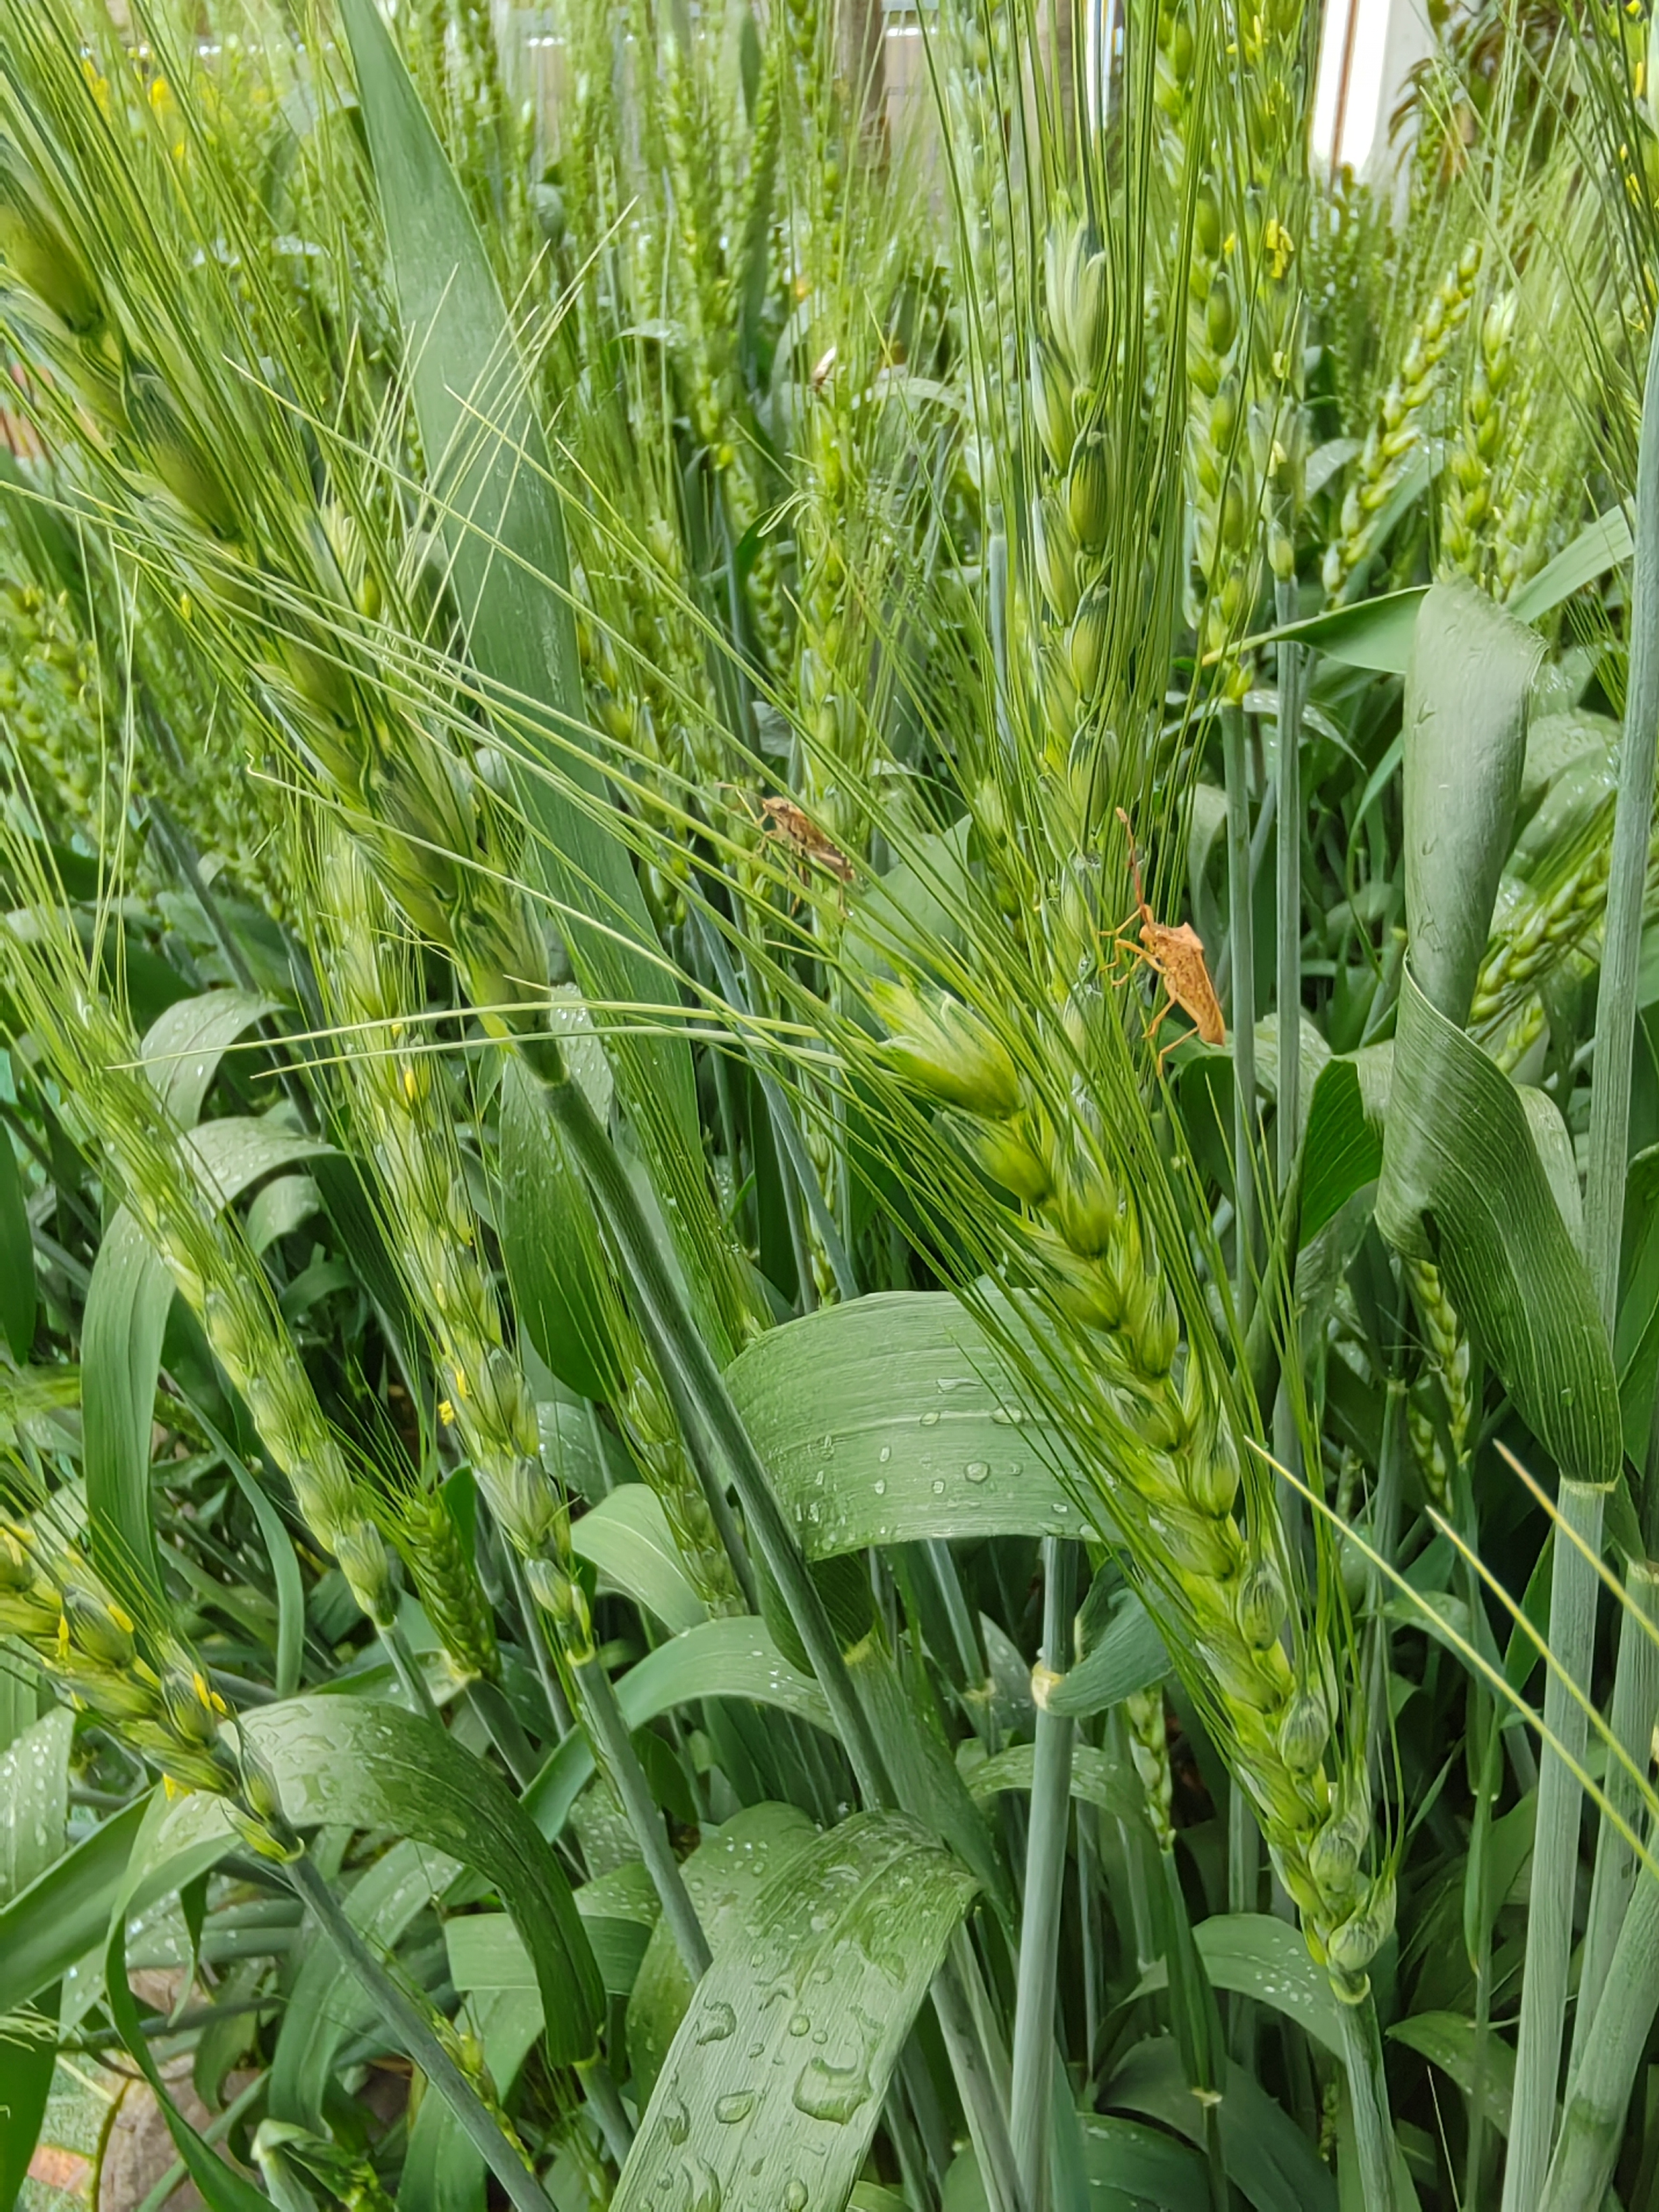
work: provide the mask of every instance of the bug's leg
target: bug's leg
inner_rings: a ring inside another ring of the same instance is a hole
[[[1172,997],[1167,994],[1167,986],[1164,987],[1166,994],[1161,1004],[1157,1006],[1144,1031],[1143,1042],[1149,1044],[1164,1022],[1174,1009],[1176,1002]]]
[[[1155,1073],[1159,1081],[1164,1079],[1166,1060],[1171,1052],[1197,1034],[1196,1027],[1189,1027],[1164,1042],[1157,1056]],[[1163,1011],[1169,1012],[1175,1002],[1170,1000]]]
[[[1130,933],[1130,925],[1126,924],[1123,928],[1109,933],[1102,933],[1100,941],[1107,956],[1103,964],[1113,988],[1120,988],[1133,972],[1134,966],[1145,957],[1144,950]]]

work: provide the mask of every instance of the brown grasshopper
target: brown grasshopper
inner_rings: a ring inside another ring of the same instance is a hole
[[[855,880],[856,872],[853,862],[793,799],[775,793],[758,802],[759,827],[786,847],[805,872],[817,868],[845,888]],[[738,790],[739,799],[746,796]]]
[[[1133,832],[1127,814],[1121,806],[1116,812],[1127,836],[1136,902],[1136,913],[1112,937],[1113,945],[1144,962],[1163,984],[1166,997],[1147,1026],[1145,1037],[1149,1043],[1170,1011],[1177,1006],[1191,1019],[1193,1030],[1170,1039],[1158,1051],[1157,1066],[1160,1075],[1169,1053],[1194,1032],[1205,1044],[1218,1047],[1225,1043],[1225,1026],[1200,939],[1190,922],[1174,926],[1158,922],[1146,898]],[[1138,939],[1129,933],[1138,919]]]

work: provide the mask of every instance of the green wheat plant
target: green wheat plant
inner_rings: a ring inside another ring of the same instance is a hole
[[[0,0],[0,2200],[26,2203],[57,2080],[136,2066],[212,2212],[395,2204],[407,2212],[843,2212],[1636,2208],[1658,2187],[1657,1487],[1659,1085],[1653,800],[1659,520],[1658,166],[1644,27],[1627,9],[1473,10],[1411,81],[1395,180],[1329,177],[1310,143],[1320,13],[1131,0],[1113,52],[1069,5],[662,4]],[[140,1942],[177,1969],[170,2011],[141,1995]]]

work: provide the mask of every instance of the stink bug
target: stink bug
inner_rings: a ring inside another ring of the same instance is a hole
[[[1189,1034],[1195,1033],[1204,1043],[1219,1047],[1226,1042],[1224,1017],[1208,971],[1202,942],[1190,922],[1174,926],[1159,922],[1146,898],[1133,832],[1126,812],[1121,807],[1116,811],[1128,839],[1130,864],[1136,899],[1136,913],[1114,935],[1113,943],[1144,962],[1163,984],[1166,997],[1148,1025],[1145,1035],[1149,1042],[1172,1008],[1178,1007],[1192,1020],[1193,1030],[1167,1042],[1158,1054],[1159,1073],[1168,1054]],[[1130,935],[1131,926],[1139,921],[1138,938]]]

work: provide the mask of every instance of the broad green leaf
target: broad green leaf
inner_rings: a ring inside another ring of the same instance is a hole
[[[1585,1256],[1583,1206],[1572,1139],[1556,1101],[1547,1093],[1532,1085],[1517,1085],[1516,1091],[1531,1140],[1563,1224],[1574,1249]]]
[[[1536,623],[1584,586],[1630,559],[1634,545],[1629,520],[1623,507],[1610,508],[1583,528],[1577,537],[1516,592],[1510,603],[1510,612],[1520,623]]]
[[[1144,1794],[1120,1772],[1103,1752],[1085,1743],[1073,1742],[1069,1794],[1118,1818],[1144,1818]],[[984,1802],[1002,1791],[1029,1794],[1033,1787],[1035,1746],[1023,1741],[988,1757],[980,1755],[978,1745],[964,1745],[959,1758],[969,1791],[976,1801]]]
[[[27,1363],[33,1340],[37,1308],[37,1290],[33,1241],[21,1170],[9,1132],[0,1131],[4,1141],[0,1146],[0,1332],[19,1365]]]
[[[324,1140],[302,1135],[276,1123],[249,1117],[224,1117],[198,1127],[191,1133],[187,1149],[195,1154],[207,1194],[225,1206],[233,1204],[258,1181],[278,1169],[316,1158],[331,1149]]]
[[[1474,2021],[1460,2014],[1436,2012],[1413,2015],[1389,2027],[1389,2039],[1414,2051],[1447,2074],[1469,2098],[1475,2091],[1476,2027]],[[1515,2052],[1498,2033],[1488,2030],[1482,2055],[1480,2078],[1481,2099],[1487,2121],[1506,2139],[1510,2130],[1514,2090]]]
[[[1409,666],[1414,626],[1425,594],[1420,586],[1330,609],[1316,616],[1267,631],[1245,641],[1240,651],[1285,640],[1314,647],[1326,658],[1360,669],[1404,675]]]
[[[1610,1484],[1618,1475],[1622,1448],[1618,1393],[1609,1346],[1583,1260],[1565,1226],[1515,1086],[1479,1048],[1430,1005],[1408,965],[1402,980],[1377,1217],[1384,1235],[1402,1252],[1437,1261],[1454,1306],[1503,1378],[1522,1417],[1565,1472],[1583,1482]]]
[[[1223,2158],[1228,2175],[1255,2212],[1336,2212],[1335,2183],[1310,2141],[1248,2072],[1230,2063],[1224,2091],[1218,2108]],[[1172,2039],[1164,2036],[1137,2045],[1109,2078],[1103,2101],[1154,2119],[1194,2142],[1202,2142],[1201,2109],[1188,2089]]]
[[[592,1401],[545,1395],[560,1388],[544,1374],[540,1385],[536,1382],[537,1363],[532,1346],[524,1347],[535,1394],[540,1453],[545,1468],[562,1487],[596,1504],[614,1488],[637,1480],[637,1474],[619,1440],[597,1419]]]
[[[568,2063],[591,2055],[604,2001],[601,1980],[562,1869],[520,1805],[495,1773],[453,1739],[401,1707],[343,1697],[313,1697],[263,1708],[244,1716],[242,1729],[273,1772],[287,1817],[297,1826],[385,1826],[472,1866],[498,1890],[532,1950],[546,2007],[549,2055],[554,2063]]]
[[[831,2212],[844,2204],[866,2153],[893,2069],[917,2009],[973,1895],[972,1878],[912,1820],[887,1813],[857,1814],[791,1858],[754,1896],[743,1936],[715,1956],[674,2039],[613,2198],[613,2212],[639,2212],[667,2198],[736,2212]]]
[[[685,1883],[717,1965],[724,1953],[748,1940],[759,1889],[813,1842],[816,1831],[809,1816],[790,1805],[764,1803],[746,1808],[709,1836],[683,1863]],[[651,2095],[693,1996],[694,1985],[666,1923],[659,1920],[647,1945],[629,2001],[627,2024],[628,2047],[637,2095],[642,2100]]]
[[[1382,1158],[1382,1128],[1392,1071],[1393,1045],[1385,1043],[1330,1060],[1313,1085],[1304,1144],[1299,1232],[1301,1244],[1307,1245],[1356,1194],[1379,1177]]]
[[[279,1699],[292,1696],[299,1686],[305,1625],[305,1587],[293,1540],[279,1511],[257,1479],[234,1452],[225,1451],[226,1462],[256,1519],[270,1563],[277,1604],[277,1631],[273,1656],[272,1685]]]
[[[1013,1934],[1017,1915],[1012,1884],[986,1819],[939,1733],[915,1702],[878,1629],[847,1653],[848,1675],[872,1731],[900,1807],[948,1846],[972,1873],[988,1900]]]
[[[1316,1966],[1297,1929],[1267,1914],[1217,1915],[1197,1923],[1192,1930],[1194,1944],[1211,1985],[1267,2005],[1300,2025],[1335,2058],[1344,2057],[1340,2023],[1328,1976]],[[1167,1986],[1167,1970],[1161,1960],[1142,1975],[1138,1991],[1150,1992]]]
[[[1204,2162],[1193,2148],[1156,2127],[1120,2116],[1086,2112],[1079,2115],[1088,2194],[1087,2212],[1212,2212],[1213,2201]],[[940,2212],[988,2212],[988,2200],[973,2149],[963,2149],[947,2174]],[[1068,2205],[1065,2212],[1085,2212],[1085,2207]]]
[[[660,1646],[617,1680],[616,1689],[624,1717],[633,1731],[681,1704],[708,1698],[737,1698],[793,1713],[828,1733],[833,1733],[829,1707],[816,1682],[787,1665],[759,1620],[746,1616],[707,1620]],[[586,1739],[573,1732],[526,1788],[522,1802],[545,1838],[559,1835],[573,1804],[594,1770]]]
[[[1445,1019],[1461,1028],[1466,1022],[1512,831],[1525,763],[1528,691],[1542,651],[1539,640],[1470,585],[1442,583],[1429,590],[1418,617],[1405,704],[1403,800],[1407,905],[1412,965],[1420,990]]]
[[[40,2027],[21,2022],[0,2026],[0,2206],[13,2208],[24,2185],[37,2146],[58,2063],[57,2031],[49,2021]]]
[[[170,1273],[134,1218],[122,1208],[111,1221],[100,1244],[84,1307],[82,1330],[82,1391],[88,1519],[93,1561],[118,1596],[143,1593],[154,1605],[161,1601],[161,1583],[149,1503],[150,1446],[162,1343],[175,1285]]]
[[[615,1397],[622,1380],[604,1282],[606,1262],[598,1238],[591,1203],[544,1105],[541,1085],[515,1060],[503,1069],[500,1129],[500,1232],[514,1311],[543,1362],[557,1380],[582,1398],[603,1402]]]
[[[224,1053],[273,1007],[271,1001],[228,988],[183,1000],[166,1010],[146,1032],[141,1049],[148,1073],[173,1120],[185,1129],[195,1127]]]
[[[595,1565],[610,1585],[651,1611],[673,1635],[696,1626],[706,1618],[706,1608],[685,1576],[660,1500],[646,1485],[635,1482],[622,1486],[572,1523],[572,1545],[577,1554]]]
[[[1613,1347],[1620,1381],[1622,1425],[1626,1451],[1638,1467],[1644,1464],[1656,1384],[1659,1380],[1659,1146],[1638,1153],[1630,1163],[1626,1185],[1620,1268],[1621,1280]]]
[[[9,1638],[0,1638],[0,1749],[5,1749],[40,1716],[40,1698],[39,1679],[24,1647]]]
[[[641,1860],[631,1860],[575,1891],[575,1900],[610,1995],[629,1996],[661,1911],[660,1901]],[[446,1923],[445,1933],[451,1976],[458,1990],[465,1991],[530,1990],[539,1999],[533,1963],[511,1918],[503,1913],[488,1913],[453,1917]]]
[[[930,947],[945,952],[963,949],[963,917],[970,907],[968,847],[972,818],[965,816],[950,830],[917,840],[903,860],[867,885],[848,923],[845,945],[850,956],[872,970],[887,973],[889,963],[896,961],[902,973],[910,974]]]
[[[287,1997],[270,2073],[268,2100],[270,2117],[321,2132],[328,2085],[339,2047],[349,2034],[372,2022],[374,2008],[349,1966],[320,1932],[315,1932]],[[379,1954],[390,1954],[417,1913],[443,1891],[459,1869],[456,1859],[413,1842],[398,1842],[360,1876],[345,1900],[346,1915]]]
[[[82,1407],[88,1510],[93,1559],[117,1594],[154,1606],[161,1602],[161,1583],[149,1508],[150,1443],[163,1339],[173,1293],[173,1276],[133,1218],[123,1207],[109,1224],[94,1262],[82,1320]],[[207,1189],[222,1205],[234,1204],[251,1185],[275,1168],[327,1152],[326,1145],[263,1121],[229,1116],[194,1129],[190,1140]],[[201,1062],[192,1060],[186,1071],[195,1082]]]
[[[1083,1520],[1054,1475],[1066,1456],[1063,1443],[1024,1407],[1020,1392],[979,1324],[950,1296],[905,1292],[880,1294],[827,1307],[761,1335],[727,1370],[731,1391],[809,1559],[820,1559],[874,1545],[938,1538],[966,1540],[995,1534],[1080,1534]]]
[[[0,1905],[3,1905],[38,1879],[63,1853],[68,1811],[69,1762],[74,1717],[67,1707],[58,1707],[27,1728],[0,1756]]]
[[[146,1802],[140,1800],[103,1823],[0,1909],[0,2016],[20,2008],[58,1979],[106,1936],[131,1850],[145,1817]]]
[[[1170,1670],[1170,1658],[1158,1629],[1139,1599],[1131,1595],[1121,1604],[1097,1644],[1048,1691],[1048,1710],[1078,1718],[1089,1717],[1165,1679]]]
[[[321,1207],[322,1199],[314,1176],[296,1174],[280,1176],[265,1186],[256,1196],[249,1209],[246,1224],[248,1241],[255,1252],[263,1255],[271,1244],[295,1232]]]
[[[0,1907],[25,1890],[61,1856],[68,1811],[69,1763],[74,1719],[67,1707],[58,1707],[24,1729],[0,1756]],[[0,2024],[0,2207],[10,2207],[18,2194],[33,2157],[57,2061],[57,2033],[52,2020],[43,2016],[38,2027],[18,2022],[9,2027]]]
[[[469,207],[374,0],[343,0],[343,10],[403,324],[410,386],[472,658],[493,698],[512,712],[522,757],[515,763],[518,796],[535,834],[530,857],[544,876],[578,981],[593,1004],[668,1010],[668,1019],[622,1024],[607,1048],[659,1191],[673,1194],[677,1242],[700,1291],[714,1287],[705,1316],[724,1358],[743,1303],[704,1176],[690,1051],[678,1030],[681,1004],[626,848],[616,830],[582,693],[561,498],[510,321]]]

